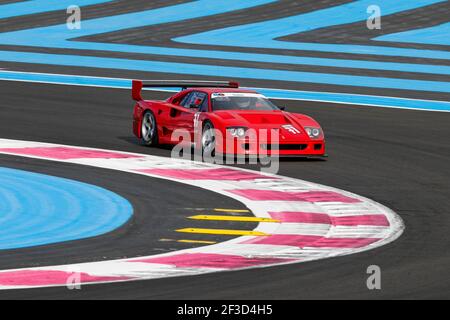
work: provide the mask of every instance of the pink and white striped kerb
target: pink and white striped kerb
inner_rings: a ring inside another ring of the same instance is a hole
[[[404,226],[398,215],[382,205],[363,197],[338,189],[296,179],[246,170],[190,161],[115,151],[23,141],[0,139],[0,153],[104,168],[171,180],[210,190],[241,201],[258,217],[273,218],[280,222],[260,223],[255,230],[263,232],[266,236],[245,236],[217,244],[165,254],[135,258],[68,265],[0,271],[0,289],[23,288],[66,285],[67,278],[76,273],[82,284],[137,280],[189,275],[221,271],[303,262],[359,252],[381,246],[394,240],[402,233]]]

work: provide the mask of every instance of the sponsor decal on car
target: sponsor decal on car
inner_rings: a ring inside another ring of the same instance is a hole
[[[291,125],[282,125],[281,127],[286,130],[293,134],[300,134],[301,132],[300,130]]]

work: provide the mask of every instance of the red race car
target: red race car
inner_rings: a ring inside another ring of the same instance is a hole
[[[325,142],[323,130],[315,120],[303,114],[287,112],[273,104],[269,99],[253,90],[241,89],[237,82],[189,81],[150,81],[132,80],[132,97],[136,102],[133,115],[133,132],[145,145],[154,146],[161,144],[178,144],[182,141],[189,143],[205,154],[268,155],[311,157],[325,157]],[[141,94],[142,89],[147,87],[182,87],[181,91],[164,101],[148,100],[143,100]]]

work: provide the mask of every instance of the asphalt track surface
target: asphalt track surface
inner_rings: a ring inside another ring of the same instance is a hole
[[[281,162],[280,174],[344,189],[372,199],[392,209],[403,218],[406,228],[402,236],[392,243],[373,250],[348,256],[285,266],[184,277],[111,284],[82,286],[82,290],[70,291],[64,288],[0,291],[1,299],[217,299],[315,299],[450,298],[449,212],[450,176],[450,113],[402,110],[333,104],[276,100],[276,104],[286,106],[287,110],[311,115],[321,123],[326,133],[329,161],[286,160]],[[114,232],[94,238],[19,250],[0,251],[0,269],[61,264],[145,255],[183,248],[187,244],[159,242],[162,237],[174,237],[173,229],[186,226],[185,217],[193,213],[192,208],[210,208],[219,206],[241,208],[240,203],[213,193],[158,179],[150,179],[118,172],[0,155],[0,165],[74,179],[104,187],[126,198],[133,204],[135,215],[129,223]],[[144,148],[131,135],[131,116],[132,104],[129,91],[124,90],[10,82],[2,81],[0,85],[0,137],[121,150],[170,157],[168,148]],[[2,63],[1,68],[16,70],[140,78],[162,78],[160,74],[8,63]],[[425,97],[445,101],[449,100],[448,94],[342,87],[306,83],[302,89],[379,94],[390,96]],[[371,265],[379,265],[382,272],[382,290],[369,291],[366,286],[366,268]],[[257,15],[236,14],[225,17],[234,23],[256,19]],[[346,25],[347,29],[330,28],[330,35],[338,32],[355,38],[354,26]],[[211,17],[189,25],[195,30],[211,23]],[[37,22],[57,19],[56,13],[36,16]],[[268,82],[244,80],[246,86],[268,86]],[[286,82],[272,84],[277,87],[298,89],[298,85]],[[403,20],[393,19],[398,27],[390,26],[389,32],[400,32]],[[440,21],[445,13],[441,5],[436,7],[436,20]],[[167,93],[146,93],[153,98],[167,97]],[[121,39],[116,33],[114,41],[140,42],[139,40]],[[178,75],[164,75],[164,78],[186,78]],[[135,5],[119,10],[135,10],[140,4]],[[167,32],[180,32],[174,24]],[[22,24],[33,24],[29,19],[23,19]],[[426,25],[432,24],[429,20],[419,20]],[[140,35],[142,29],[128,35]],[[175,35],[170,34],[160,40],[169,39]],[[368,41],[360,37],[358,42]]]
[[[450,244],[448,206],[450,145],[445,142],[450,135],[450,115],[446,113],[414,111],[282,101],[276,101],[290,110],[307,113],[318,119],[326,130],[330,157],[327,162],[291,160],[281,162],[280,174],[338,187],[373,199],[393,209],[404,219],[406,230],[400,238],[392,243],[371,251],[344,257],[287,266],[188,277],[91,286],[86,286],[76,292],[61,288],[6,291],[0,292],[0,298],[180,298],[204,299],[241,298],[305,299],[314,298],[448,298],[450,282],[447,272],[450,264],[447,248]],[[171,151],[164,149],[150,149],[139,145],[130,134],[131,106],[128,90],[120,90],[2,82],[1,91],[0,137],[104,148],[168,156]],[[126,226],[113,233],[90,240],[75,241],[70,246],[69,256],[64,244],[2,252],[1,269],[27,265],[64,263],[105,256],[122,257],[134,253],[143,254],[150,246],[145,246],[152,233],[159,230],[159,223],[182,224],[183,207],[208,206],[211,195],[202,190],[179,188],[173,183],[102,170],[1,156],[2,166],[27,169],[88,182],[110,189],[131,200],[136,209],[135,227]],[[366,285],[366,268],[374,263],[382,268],[382,291],[368,291]],[[174,195],[167,203],[147,191],[163,189]],[[167,208],[178,214],[178,218],[166,220],[161,216]],[[156,221],[148,221],[144,212],[155,212]],[[216,196],[223,205],[236,206],[232,201]],[[154,98],[166,96],[167,93],[153,93]]]

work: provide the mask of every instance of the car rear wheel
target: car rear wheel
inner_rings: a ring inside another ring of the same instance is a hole
[[[156,146],[158,143],[158,134],[156,120],[153,113],[150,111],[146,111],[148,112],[145,112],[142,119],[141,130],[141,139],[142,143],[148,146]]]

